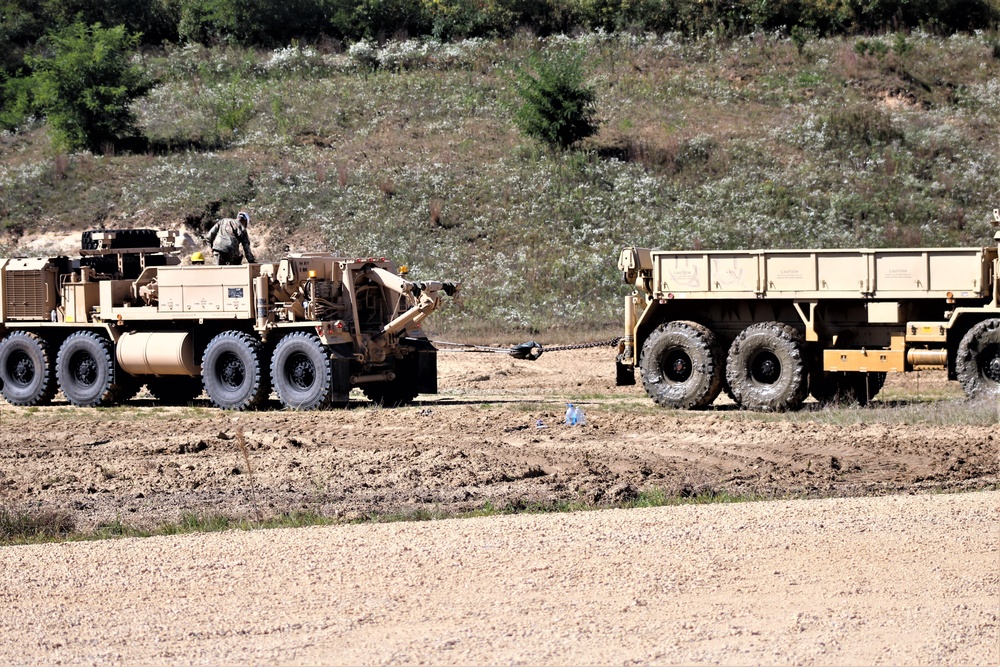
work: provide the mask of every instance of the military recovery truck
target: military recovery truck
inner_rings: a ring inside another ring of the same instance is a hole
[[[439,305],[443,294],[454,295],[458,287],[450,282],[412,282],[386,258],[345,258],[322,253],[292,254],[276,262],[231,266],[181,266],[175,233],[152,230],[84,231],[79,257],[0,258],[0,393],[12,405],[31,406],[49,403],[59,390],[75,406],[107,406],[133,398],[143,386],[162,403],[184,404],[204,391],[215,406],[233,411],[259,407],[273,390],[284,407],[305,410],[347,405],[350,389],[357,386],[374,402],[393,405],[411,401],[419,393],[437,393],[436,351],[419,326]]]
[[[1000,400],[1000,274],[997,246],[980,248],[703,251],[666,251],[625,247],[617,261],[625,282],[635,289],[625,300],[625,334],[619,344],[617,364],[618,385],[635,384],[635,368],[647,393],[659,405],[687,409],[706,408],[724,391],[742,408],[764,411],[797,410],[810,393],[820,402],[849,401],[865,404],[879,392],[888,373],[925,368],[947,369],[949,379],[958,380],[969,398]],[[1000,225],[1000,211],[994,211],[995,222]]]

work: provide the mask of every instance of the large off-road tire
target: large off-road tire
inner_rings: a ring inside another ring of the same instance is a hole
[[[227,331],[215,336],[209,343],[202,358],[202,377],[204,389],[213,404],[221,409],[241,411],[258,407],[267,397],[270,390],[266,367],[262,360],[261,342],[247,333],[236,331]]]
[[[395,359],[392,369],[396,377],[393,381],[364,384],[361,388],[366,397],[374,403],[387,407],[395,407],[412,403],[420,393],[437,394],[437,367],[436,350],[429,342],[421,341],[409,347],[407,354],[400,359]]]
[[[396,407],[412,403],[419,393],[414,384],[401,383],[397,377],[397,380],[390,382],[369,383],[361,386],[362,391],[367,398],[374,403],[386,407]]]
[[[124,403],[136,397],[142,388],[144,383],[139,377],[133,376],[125,373],[120,368],[116,370],[116,380],[114,402],[118,404]]]
[[[808,392],[809,367],[803,336],[792,327],[776,322],[766,322],[751,325],[742,331],[733,342],[727,355],[726,378],[733,392],[734,400],[743,408],[760,411],[792,411],[800,408]]]
[[[271,363],[271,378],[279,400],[285,408],[297,410],[314,410],[329,407],[333,390],[331,356],[317,335],[305,332],[294,332],[281,339],[275,348]]]
[[[17,406],[34,406],[48,404],[57,392],[57,387],[49,347],[42,338],[31,332],[17,331],[12,333],[0,342],[0,392],[8,403]]]
[[[879,392],[884,385],[887,376],[886,372],[870,372],[866,373],[854,372],[827,372],[816,368],[810,379],[810,393],[821,405],[867,405]]]
[[[146,387],[151,396],[159,403],[166,405],[188,405],[204,391],[201,377],[181,376],[161,376],[150,378],[146,381]]]
[[[639,361],[640,376],[646,392],[658,405],[682,409],[699,409],[707,407],[718,397],[723,385],[723,356],[715,335],[707,328],[697,323],[686,321],[673,321],[662,324],[649,335],[643,344]]]
[[[56,364],[56,374],[60,390],[70,403],[79,407],[101,407],[111,405],[116,401],[125,384],[115,384],[115,375],[116,369],[113,343],[99,334],[92,331],[78,331],[67,337],[60,347]]]
[[[862,406],[867,405],[870,401],[876,397],[884,385],[888,374],[884,372],[868,372],[866,373],[853,373],[851,378],[848,381],[848,393],[852,396],[851,400]]]
[[[992,318],[981,322],[970,329],[962,339],[958,347],[956,359],[956,375],[967,396],[974,400],[991,399],[995,400],[1000,399],[1000,319]]]
[[[160,240],[156,229],[129,229],[127,230],[118,230],[114,238],[110,243],[109,247],[115,249],[146,248],[160,248]],[[92,238],[93,234],[103,232],[107,230],[89,230],[82,233],[81,240],[81,250],[97,250],[98,242]]]

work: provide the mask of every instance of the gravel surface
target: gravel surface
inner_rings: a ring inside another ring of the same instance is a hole
[[[930,664],[997,665],[1000,660],[1000,492],[766,502],[494,517],[459,520],[222,533],[1,548],[0,662],[24,664],[370,664],[374,663],[493,664]]]

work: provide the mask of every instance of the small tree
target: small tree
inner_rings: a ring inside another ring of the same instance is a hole
[[[530,70],[518,69],[515,90],[524,102],[515,113],[515,123],[524,134],[541,141],[553,148],[566,149],[581,140],[597,132],[599,124],[596,118],[595,91],[584,83],[585,74],[583,64],[584,52],[580,50],[569,50],[554,53],[544,58],[536,53],[529,58]]]
[[[31,87],[34,107],[45,117],[53,130],[57,143],[66,148],[100,150],[107,144],[134,135],[136,131],[136,118],[130,107],[132,101],[146,92],[149,85],[139,67],[130,61],[140,36],[128,34],[123,26],[105,29],[98,23],[89,26],[78,22],[47,35],[44,55],[26,56],[26,62],[32,68]]]

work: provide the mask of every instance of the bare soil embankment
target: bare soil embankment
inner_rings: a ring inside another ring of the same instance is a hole
[[[214,411],[205,400],[190,408],[160,408],[140,398],[132,407],[98,411],[59,406],[35,409],[0,408],[0,503],[8,507],[49,508],[69,511],[80,530],[115,521],[145,526],[174,521],[186,513],[250,516],[310,511],[352,519],[374,514],[430,512],[449,515],[490,505],[494,508],[623,502],[654,489],[673,496],[713,492],[771,497],[868,495],[920,491],[996,488],[1000,466],[1000,431],[995,424],[892,424],[893,403],[877,415],[860,419],[848,412],[840,420],[737,414],[727,404],[699,414],[655,409],[639,387],[614,387],[613,354],[603,349],[547,354],[534,363],[499,355],[441,354],[441,394],[400,409],[377,409],[359,398],[349,409],[312,413],[273,411],[237,414]],[[892,378],[885,395],[958,395],[958,389],[938,374],[913,378]],[[565,400],[582,404],[589,419],[585,427],[561,425]],[[898,407],[909,412],[960,409],[944,399]],[[240,432],[248,448],[251,475],[238,445]]]

